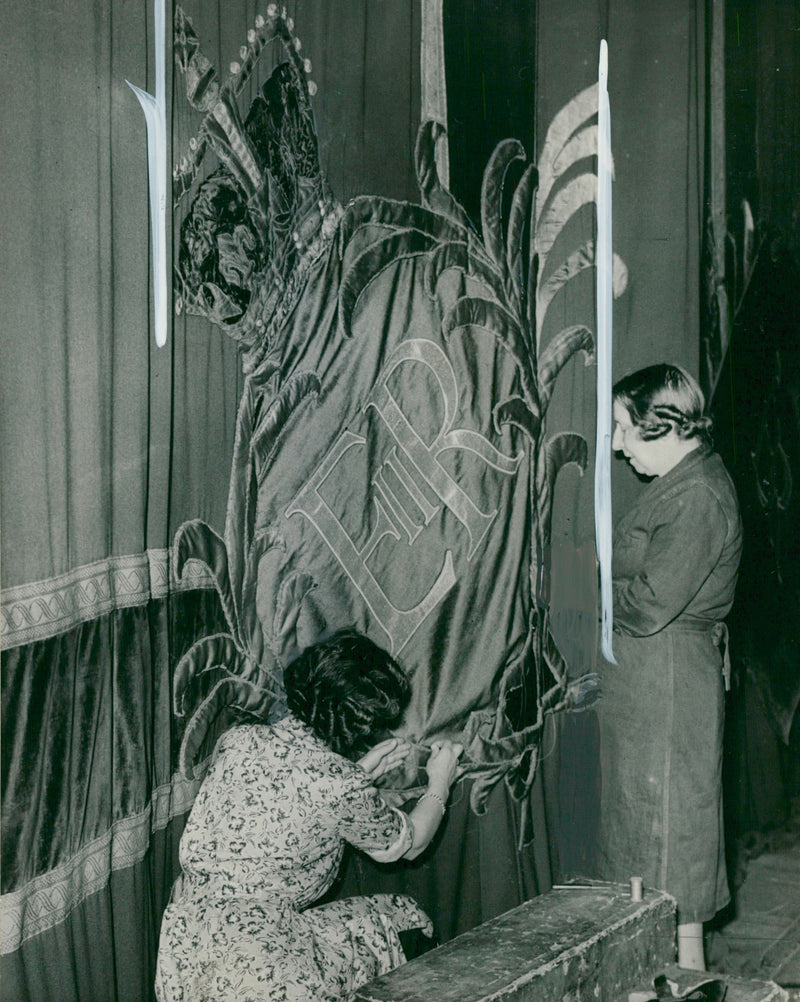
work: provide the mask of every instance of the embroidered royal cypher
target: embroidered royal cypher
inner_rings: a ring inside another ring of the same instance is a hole
[[[402,259],[377,275],[360,301],[347,338],[332,313],[327,331],[309,328],[299,314],[284,345],[283,359],[297,358],[304,374],[313,373],[320,383],[282,433],[259,491],[258,519],[280,538],[280,552],[292,555],[287,563],[268,552],[259,579],[258,609],[281,608],[281,592],[289,575],[301,573],[307,584],[280,654],[287,658],[317,631],[353,623],[398,657],[422,683],[415,692],[413,727],[425,730],[460,727],[476,705],[488,705],[508,652],[521,645],[527,625],[529,601],[528,461],[523,434],[511,425],[497,426],[495,402],[513,395],[517,381],[515,363],[491,335],[457,334],[446,340],[442,333],[442,296],[456,298],[458,282],[442,282],[438,298],[425,294],[422,264]],[[363,249],[357,234],[344,256],[344,264]],[[310,280],[326,282],[326,267]]]
[[[176,51],[191,103],[203,116],[195,143],[178,165],[173,192],[178,200],[193,190],[204,150],[212,149],[221,165],[200,183],[183,223],[176,283],[182,308],[208,317],[241,345],[245,379],[238,416],[224,537],[199,519],[183,525],[175,538],[178,573],[194,558],[211,569],[230,629],[198,642],[177,665],[175,691],[181,712],[191,712],[181,748],[181,765],[188,770],[212,721],[226,707],[256,718],[281,709],[281,669],[300,649],[338,627],[354,626],[391,651],[412,674],[413,700],[404,727],[422,740],[445,731],[463,737],[473,775],[472,806],[481,810],[490,787],[503,776],[517,798],[531,788],[545,714],[567,704],[568,672],[550,631],[544,568],[556,477],[565,464],[587,465],[587,443],[574,432],[547,433],[546,415],[558,376],[576,354],[592,359],[593,334],[581,324],[545,325],[545,316],[565,285],[595,264],[592,243],[576,248],[560,237],[570,217],[594,200],[597,93],[593,87],[576,96],[551,122],[535,167],[514,138],[498,143],[483,175],[480,227],[473,224],[437,175],[435,148],[443,127],[423,122],[415,151],[419,205],[366,195],[340,207],[321,173],[306,70],[290,23],[277,8],[251,32],[241,74],[249,73],[274,39],[281,39],[287,57],[262,88],[243,121],[237,105],[241,75],[220,81],[183,12],[176,12]],[[624,270],[615,264],[615,295],[624,287]]]

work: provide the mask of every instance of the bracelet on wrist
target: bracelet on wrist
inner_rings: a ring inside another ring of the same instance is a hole
[[[439,805],[443,818],[446,812],[446,803],[439,795],[431,791],[427,791],[419,798],[419,802],[425,799],[433,800]]]

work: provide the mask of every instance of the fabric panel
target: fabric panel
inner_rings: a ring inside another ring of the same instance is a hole
[[[119,820],[100,837],[82,846],[76,854],[60,865],[42,874],[13,891],[3,894],[0,904],[0,953],[7,954],[17,950],[21,943],[65,920],[79,903],[106,886],[110,873],[130,866],[144,857],[151,848],[153,833],[166,827],[172,817],[187,813],[196,795],[200,780],[188,781],[176,773],[171,782],[154,790],[151,803],[139,814]]]
[[[0,372],[4,419],[0,423],[3,586],[8,587],[52,578],[103,559],[170,545],[170,521],[200,514],[219,524],[224,516],[227,485],[218,471],[229,468],[239,365],[235,348],[219,338],[192,338],[178,325],[165,349],[156,350],[151,329],[148,190],[144,116],[125,79],[152,90],[152,3],[111,4],[87,0],[66,6],[4,5],[0,68],[3,91],[15,115],[3,117],[6,178],[0,197],[4,234],[0,280],[4,312]],[[176,385],[192,388],[187,396],[173,392]]]
[[[613,248],[628,265],[628,291],[614,302],[613,379],[656,361],[674,361],[696,375],[699,369],[700,261],[702,234],[704,66],[704,6],[692,0],[666,5],[655,0],[614,0],[605,5],[583,0],[565,6],[553,0],[540,0],[537,43],[538,63],[536,112],[538,144],[554,114],[570,96],[596,80],[600,38],[607,38],[609,50],[608,82],[614,163],[613,202]],[[571,383],[566,379],[555,395],[550,409],[555,426],[579,429],[590,443],[589,470],[594,462],[595,369],[573,366]],[[594,540],[593,479],[584,477],[574,489],[565,482],[555,504],[553,538],[580,547]],[[555,307],[553,321],[585,322],[594,330],[594,274],[583,287],[571,282],[560,319]],[[614,512],[627,511],[643,487],[633,471],[619,461],[612,470]],[[580,236],[593,239],[594,225],[592,216],[579,220]],[[586,645],[591,657],[591,638]]]
[[[446,129],[448,120],[443,21],[443,0],[422,0],[421,50],[420,55],[421,67],[420,71],[421,83],[421,121],[431,120],[439,123]],[[445,188],[450,188],[449,147],[448,139],[444,135],[436,145],[436,165],[440,180]]]
[[[209,592],[195,592],[112,613],[53,638],[5,652],[3,668],[2,783],[3,791],[3,892],[18,892],[13,902],[24,911],[26,901],[39,902],[51,918],[62,919],[74,902],[100,886],[110,870],[139,858],[147,844],[148,832],[177,810],[186,810],[185,793],[170,784],[176,758],[171,700],[171,674],[175,653],[186,649],[202,629],[222,618],[216,594]]]
[[[506,0],[501,4],[444,0],[443,13],[450,161],[450,189],[464,206],[475,223],[480,222],[480,195],[483,169],[497,143],[510,136],[522,142],[530,159],[535,159],[535,110],[537,102],[537,39],[538,5],[527,0]],[[560,107],[583,87],[579,85],[563,96]]]
[[[600,39],[608,40],[608,83],[614,164],[613,197],[613,245],[628,267],[628,291],[614,302],[613,379],[656,361],[672,360],[697,375],[699,362],[701,216],[703,167],[705,33],[703,5],[691,0],[666,5],[655,0],[577,0],[567,5],[553,0],[537,0],[535,140],[540,147],[551,118],[569,97],[597,80]],[[551,608],[554,633],[570,664],[590,671],[599,665],[593,476],[565,473],[557,485],[554,498]],[[562,732],[559,753],[568,772],[560,782],[559,844],[567,872],[585,873],[591,865],[591,840],[598,823],[599,799],[597,722],[593,710],[567,721]],[[596,367],[573,364],[554,394],[549,414],[554,426],[580,430],[589,444],[588,470],[594,470],[596,386]],[[548,321],[582,323],[595,330],[595,277],[592,271],[584,281],[573,281],[552,307]],[[613,519],[629,509],[642,490],[641,482],[625,462],[612,462]],[[595,238],[592,214],[576,219],[572,237],[577,243]]]
[[[415,679],[413,701],[405,721],[408,732],[418,737],[463,724],[473,708],[491,706],[504,665],[519,657],[528,624],[531,549],[529,455],[516,427],[494,428],[494,405],[517,390],[515,359],[489,335],[446,339],[441,332],[442,307],[426,293],[424,261],[400,258],[371,281],[354,317],[351,337],[341,338],[335,306],[343,273],[372,242],[376,230],[365,224],[349,239],[343,263],[335,247],[313,272],[302,298],[283,331],[278,360],[293,377],[318,380],[319,391],[305,393],[276,439],[260,472],[256,530],[270,526],[272,549],[261,558],[257,595],[259,621],[283,665],[320,635],[322,622],[328,630],[353,625],[396,654]],[[304,581],[302,599],[288,616],[286,597]],[[448,306],[459,292],[455,284],[440,295]],[[485,621],[495,624],[491,636],[483,631]],[[241,500],[247,485],[235,485]]]
[[[306,54],[312,60],[312,77],[319,87],[313,101],[320,147],[320,160],[335,195],[343,203],[356,196],[370,192],[398,199],[415,198],[416,186],[413,170],[413,154],[420,113],[420,5],[418,0],[402,0],[376,4],[368,0],[295,0],[293,17]]]
[[[284,5],[301,43],[301,56],[310,60],[311,70],[307,77],[316,85],[313,103],[322,166],[337,198],[343,203],[358,195],[373,193],[399,199],[416,197],[416,185],[413,168],[413,150],[420,119],[420,64],[421,10],[418,0],[400,0],[376,4],[368,0],[288,0]],[[197,0],[183,5],[191,17],[202,49],[225,79],[230,61],[239,58],[239,49],[260,8],[253,2],[222,6],[210,0]],[[172,112],[174,162],[178,161],[200,121],[185,99],[182,81],[176,81]],[[241,92],[240,107],[247,109],[272,68],[267,54]],[[207,324],[196,326],[197,337],[209,337]]]
[[[148,853],[132,866],[113,872],[103,888],[76,906],[62,922],[23,943],[17,951],[1,958],[0,970],[3,1002],[88,1002],[152,1002],[159,925],[178,867],[178,845],[185,818],[176,816],[167,827],[151,834]]]

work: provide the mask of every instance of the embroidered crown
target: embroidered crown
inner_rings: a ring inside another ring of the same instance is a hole
[[[232,62],[228,79],[221,84],[209,59],[203,54],[191,21],[180,6],[176,8],[174,49],[177,64],[185,77],[188,102],[204,115],[198,131],[179,160],[173,174],[173,199],[176,210],[193,188],[204,156],[209,146],[221,163],[198,187],[181,227],[179,256],[176,272],[178,295],[175,310],[205,316],[246,348],[245,368],[268,349],[276,324],[294,305],[307,270],[333,236],[341,211],[321,170],[310,99],[317,87],[306,77],[311,71],[310,60],[300,58],[301,42],[293,33],[293,21],[271,3],[265,17],[258,15],[240,51],[241,62]],[[266,48],[278,39],[289,57],[277,66],[251,105],[243,122],[236,100]]]

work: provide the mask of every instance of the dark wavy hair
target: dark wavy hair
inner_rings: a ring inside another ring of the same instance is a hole
[[[660,363],[639,370],[628,375],[616,383],[613,388],[614,400],[624,406],[643,440],[653,440],[666,436],[673,430],[680,439],[689,439],[697,438],[707,445],[711,444],[712,419],[705,412],[705,398],[696,380],[682,368],[674,364]]]
[[[316,735],[335,752],[349,758],[359,757],[373,745],[379,735],[398,723],[410,699],[411,691],[409,679],[401,667],[389,654],[366,637],[351,629],[343,629],[308,648],[284,669],[284,683],[289,711],[311,728]]]

